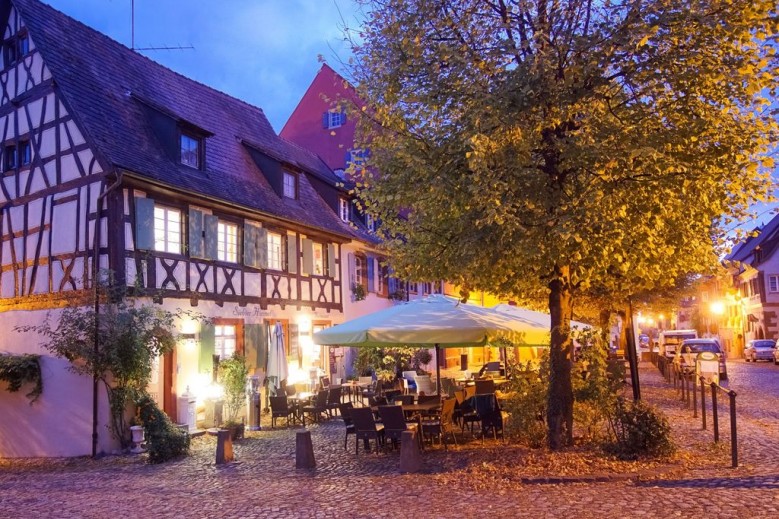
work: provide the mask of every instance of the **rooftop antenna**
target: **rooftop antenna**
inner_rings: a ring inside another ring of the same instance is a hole
[[[131,50],[138,51],[163,50],[187,50],[194,49],[194,47],[190,45],[186,46],[179,45],[175,46],[169,46],[167,45],[155,47],[136,47],[134,41],[134,30],[135,26],[134,19],[134,10],[135,0],[131,0]]]

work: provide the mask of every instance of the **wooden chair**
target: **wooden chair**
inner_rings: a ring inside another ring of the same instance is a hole
[[[341,402],[342,394],[342,386],[330,386],[327,391],[328,393],[326,405],[327,414],[332,417],[333,412],[339,410],[339,406]]]
[[[368,407],[356,407],[351,410],[351,415],[355,428],[355,432],[356,438],[355,442],[356,448],[356,454],[359,454],[359,440],[362,439],[366,445],[366,450],[370,450],[369,445],[371,439],[375,440],[376,444],[376,452],[378,455],[380,443],[383,443],[384,433],[384,424],[376,424],[372,410]]]
[[[344,443],[344,449],[348,448],[347,447],[348,435],[356,433],[354,424],[352,418],[352,413],[353,405],[350,401],[346,403],[341,403],[338,408],[346,429]]]
[[[305,406],[301,409],[302,413],[302,422],[305,427],[306,414],[313,415],[313,420],[318,422],[321,418],[322,414],[326,414],[327,410],[328,390],[319,390],[313,403]]]
[[[392,440],[393,447],[396,447],[402,436],[402,432],[408,430],[416,430],[416,424],[407,424],[401,405],[385,405],[379,407],[379,413],[384,429],[385,442],[388,439]]]
[[[497,439],[499,434],[503,436],[503,418],[495,393],[490,394],[477,394],[471,399],[473,407],[478,415],[481,423],[482,437],[482,441],[488,432],[492,432],[494,439]]]
[[[285,418],[287,427],[290,425],[290,417],[294,423],[295,417],[295,410],[288,405],[287,396],[270,396],[271,414],[271,424],[272,428],[275,428],[277,418]]]
[[[381,380],[378,380],[372,383],[371,387],[368,388],[362,391],[361,395],[363,400],[369,399],[372,397],[381,396],[383,389],[383,384]]]
[[[454,430],[453,417],[456,400],[455,398],[448,398],[443,401],[440,415],[430,419],[424,419],[421,421],[422,433],[423,436],[429,436],[432,445],[434,437],[438,437],[443,444],[446,451],[447,449],[446,435],[450,433],[456,446],[457,442]]]

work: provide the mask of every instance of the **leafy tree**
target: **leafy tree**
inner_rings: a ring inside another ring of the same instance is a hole
[[[567,333],[574,293],[598,284],[612,293],[632,293],[670,284],[689,272],[707,272],[716,261],[725,226],[746,215],[752,202],[768,198],[772,162],[766,153],[778,130],[767,99],[775,94],[777,14],[775,0],[631,0],[627,2],[570,0],[362,0],[368,16],[354,44],[353,79],[365,104],[359,145],[372,151],[355,189],[365,210],[380,221],[395,272],[410,279],[447,279],[459,285],[509,295],[547,298],[553,323],[547,420],[549,446],[556,449],[572,441],[571,340]]]
[[[17,331],[39,333],[44,339],[43,347],[56,356],[67,359],[71,364],[69,369],[76,374],[97,378],[106,390],[110,409],[112,435],[119,440],[122,447],[130,446],[129,429],[126,420],[127,407],[145,397],[150,380],[155,359],[173,350],[176,340],[175,321],[180,315],[151,305],[138,304],[136,300],[122,297],[121,288],[111,288],[110,303],[101,305],[97,315],[93,307],[77,306],[64,308],[57,320],[49,313],[40,325],[18,327]],[[98,334],[98,347],[94,348],[96,323]]]

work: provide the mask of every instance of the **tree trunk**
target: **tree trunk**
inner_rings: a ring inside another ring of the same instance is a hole
[[[570,321],[572,312],[570,274],[568,266],[556,267],[554,278],[550,283],[549,306],[551,318],[550,379],[548,394],[547,411],[548,443],[550,449],[557,450],[573,443],[573,394],[571,378],[573,343],[570,336]]]

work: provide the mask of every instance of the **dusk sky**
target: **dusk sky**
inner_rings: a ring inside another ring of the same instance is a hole
[[[193,46],[194,50],[173,50],[141,51],[144,55],[182,74],[263,109],[276,131],[280,130],[321,66],[317,57],[321,54],[336,71],[343,70],[339,60],[347,61],[349,53],[342,30],[345,21],[351,28],[356,25],[357,5],[351,0],[135,0],[135,47]],[[48,4],[129,47],[131,43],[131,0],[43,0]]]

